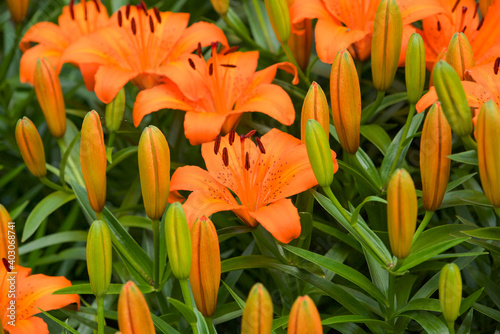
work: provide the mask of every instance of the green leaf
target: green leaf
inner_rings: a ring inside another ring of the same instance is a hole
[[[60,166],[59,169],[59,174],[61,183],[65,185],[65,171],[67,164],[68,160],[70,157],[73,148],[78,141],[80,137],[80,132],[78,132],[74,137],[64,152],[64,154],[61,160]]]
[[[446,188],[446,192],[448,192],[452,190],[470,179],[470,178],[474,177],[477,173],[473,173],[459,178],[449,183]]]
[[[66,310],[61,310],[62,312],[68,316],[89,327],[96,330],[98,329],[98,324],[96,321],[90,320],[86,317],[82,316],[79,312],[75,312]],[[114,334],[116,333],[116,329],[110,328],[112,327],[105,326],[104,331],[105,334]]]
[[[25,164],[23,163],[6,174],[1,177],[0,180],[0,189],[4,188],[5,185],[13,179],[20,173],[24,170]]]
[[[438,334],[447,334],[449,333],[448,329],[444,323],[437,317],[433,314],[428,312],[420,312],[422,311],[414,312],[416,311],[403,314],[400,315],[414,320],[420,324],[427,333]]]
[[[493,206],[489,202],[484,193],[473,190],[460,190],[456,191],[447,192],[444,197],[440,209],[451,207],[466,205],[477,205],[491,208]]]
[[[168,296],[168,301],[179,311],[189,324],[194,324],[197,322],[197,318],[193,310],[179,300],[169,297]]]
[[[398,310],[397,309],[396,315],[400,315],[406,312],[420,311],[424,311],[441,312],[440,300],[436,299],[427,298],[423,298],[421,299],[416,299],[412,300],[404,307]]]
[[[236,235],[248,233],[254,230],[254,228],[247,226],[239,225],[241,226],[233,226],[222,228],[218,230],[217,231],[219,239],[219,243],[221,243],[226,240]]]
[[[68,294],[87,294],[92,295],[93,293],[90,284],[78,284],[63,288],[55,291],[53,294],[59,295]],[[116,295],[120,294],[120,293],[124,285],[125,284],[121,284],[111,283],[106,294],[109,295]],[[138,284],[137,286],[142,293],[145,294],[153,292],[154,288],[149,285]]]
[[[366,198],[365,199],[364,201],[357,206],[355,210],[352,214],[351,219],[351,224],[353,225],[357,223],[358,217],[361,210],[364,205],[365,204],[369,202],[380,202],[386,204],[387,204],[387,201],[383,199],[376,196],[370,196]]]
[[[239,297],[230,287],[230,286],[225,283],[225,282],[221,280],[224,285],[229,292],[240,308],[242,310],[244,309],[246,304],[244,300]]]
[[[165,334],[181,334],[180,332],[175,329],[166,322],[159,317],[151,313],[151,315],[154,325]]]
[[[469,236],[481,239],[489,240],[500,241],[500,227],[485,227],[487,228],[483,228],[466,231],[461,232]]]
[[[340,160],[337,160],[340,169],[341,169],[347,173],[355,177],[357,177],[364,181],[370,188],[371,192],[378,193],[380,190],[377,186],[372,183],[367,177],[357,170],[350,165]]]
[[[49,313],[43,310],[39,307],[37,307],[44,315],[58,324],[65,329],[69,331],[74,334],[80,334],[76,330],[68,325],[64,322],[53,316]]]
[[[321,321],[322,325],[326,325],[326,326],[334,324],[343,323],[376,323],[380,325],[389,331],[393,328],[390,325],[383,321],[358,315],[342,315],[340,316],[336,316],[328,318],[325,319]]]
[[[83,242],[87,240],[87,231],[65,231],[45,236],[25,244],[19,247],[18,251],[20,256],[21,255],[27,254],[35,250],[40,249],[54,245],[69,242]]]
[[[359,148],[355,155],[345,155],[345,159],[346,161],[352,169],[356,170],[358,174],[362,175],[362,179],[371,184],[369,185],[375,189],[376,189],[376,193],[379,193],[382,186],[382,182],[376,167],[368,155],[360,148]]]
[[[471,309],[467,314],[464,320],[456,333],[459,334],[468,334],[471,332],[471,328],[473,316],[473,310]]]
[[[265,256],[259,255],[251,255],[245,256],[233,257],[222,261],[221,266],[221,272],[223,273],[231,271],[243,269],[264,268],[269,268],[273,264],[281,263],[279,261],[273,258]]]
[[[313,225],[314,227],[322,232],[326,233],[330,235],[344,243],[348,245],[359,252],[362,252],[362,249],[360,245],[355,238],[351,235],[345,233],[331,226],[315,221],[314,220]]]
[[[449,159],[462,163],[473,165],[478,165],[478,160],[477,151],[475,150],[471,150],[467,151],[447,156]]]
[[[475,292],[464,299],[462,299],[460,306],[460,312],[458,313],[462,314],[465,313],[468,309],[472,307],[473,305],[481,295],[484,290],[484,288],[481,288]]]
[[[500,311],[494,309],[483,305],[478,303],[473,304],[473,308],[483,314],[500,323]]]
[[[107,167],[106,171],[108,172],[109,171],[116,166],[122,161],[128,157],[135,154],[138,150],[138,146],[132,146],[121,150],[114,154],[111,159],[107,158],[110,163]],[[107,153],[109,152],[107,148],[106,153],[108,157],[108,154],[111,155],[112,152]],[[112,147],[111,150],[112,151]]]
[[[57,191],[52,193],[43,199],[37,204],[28,217],[23,231],[22,242],[29,238],[32,234],[36,232],[41,223],[52,213],[60,207],[71,200],[75,199],[75,195],[65,192],[61,191]]]
[[[366,125],[362,125],[360,129],[360,133],[368,140],[377,147],[382,154],[385,155],[390,145],[391,141],[390,137],[386,132],[380,125],[376,124],[370,124]]]
[[[108,164],[112,164],[113,160],[113,158],[112,153],[114,148],[112,147],[106,147],[106,155],[107,161],[110,163]]]

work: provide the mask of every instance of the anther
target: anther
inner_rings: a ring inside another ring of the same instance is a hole
[[[149,20],[150,28],[151,33],[154,33],[154,24],[153,20],[151,16],[149,16]]]
[[[208,72],[209,74],[210,77],[213,73],[213,63],[210,63]]]
[[[192,67],[195,71],[196,69],[195,65],[192,59],[190,58],[188,58],[188,61],[191,67]]]
[[[479,4],[480,3],[476,3],[475,8],[474,15],[473,16],[473,20],[475,18],[478,12]]]
[[[94,1],[97,12],[100,13],[100,8],[99,4],[97,0],[92,0]]]
[[[117,16],[118,22],[119,27],[122,27],[122,13],[119,9]]]
[[[440,31],[441,31],[441,25],[439,19],[437,22],[437,30]]]
[[[86,22],[87,20],[88,15],[87,10],[87,5],[85,0],[83,1],[84,9],[84,18]]]
[[[72,20],[75,20],[74,5],[74,0],[71,0],[69,6],[70,13]]]
[[[496,76],[499,72],[500,64],[500,57],[497,57],[494,64],[494,73]]]
[[[217,155],[219,151],[221,141],[221,137],[222,136],[218,135],[215,140],[214,143],[214,153]]]
[[[457,0],[455,4],[452,9],[452,13],[455,11],[458,6],[458,5],[460,1],[461,0]]]
[[[462,33],[464,33],[467,27],[468,26],[464,26],[463,30],[462,28]]]
[[[140,6],[143,10],[146,16],[148,16],[147,7],[143,0],[141,0],[140,5]]]
[[[245,169],[248,170],[250,169],[250,163],[249,154],[250,153],[246,152],[245,159]]]
[[[11,268],[10,264],[6,258],[2,258],[2,260],[3,264],[7,271],[7,272],[11,272]]]
[[[259,137],[255,137],[255,140],[259,149],[262,154],[265,154],[266,152],[266,151]]]
[[[137,31],[135,20],[135,18],[132,18],[131,23],[131,28],[134,35],[136,35]]]
[[[130,16],[131,6],[129,3],[126,7],[126,11],[125,15],[127,20],[128,20]]]
[[[478,25],[478,26],[476,30],[479,31],[481,28],[484,22],[484,18],[482,18]]]
[[[220,64],[220,66],[228,68],[235,68],[236,66],[237,65],[229,64]]]
[[[254,130],[249,131],[245,136],[245,138],[249,138],[253,136],[256,132],[255,128]]]
[[[224,165],[225,166],[227,167],[229,164],[229,159],[227,147],[224,147],[222,153],[222,157]]]
[[[157,7],[153,7],[154,13],[159,23],[161,23],[161,19],[162,21],[160,13]]]
[[[212,57],[214,57],[217,53],[218,42],[212,42],[211,45]]]
[[[232,129],[229,134],[229,143],[231,146],[234,142],[235,138],[235,134],[236,134],[234,129]]]
[[[236,51],[239,49],[239,46],[234,46],[232,47],[231,47],[225,51],[224,50],[223,55],[227,55]]]
[[[197,49],[197,54],[201,59],[202,55],[202,47],[200,42],[198,42]]]

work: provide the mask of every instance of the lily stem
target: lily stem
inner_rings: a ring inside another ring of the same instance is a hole
[[[214,327],[213,322],[211,317],[205,317],[206,323],[207,321],[207,326],[209,330],[209,333],[212,334],[216,334],[215,328]]]
[[[413,118],[416,108],[415,110],[416,105],[412,103],[411,102],[410,107],[410,108],[403,132],[401,137],[399,143],[395,158],[393,161],[390,171],[388,175],[392,175],[392,174],[396,168],[400,158],[400,156],[404,148],[404,142],[406,141],[407,137]]]
[[[396,275],[390,274],[389,275],[388,296],[388,301],[389,307],[387,308],[386,321],[387,321],[393,326],[395,325],[393,316],[395,309],[395,291],[396,279]]]
[[[67,160],[67,164],[68,163],[70,168],[77,183],[83,187],[85,187],[85,183],[81,174],[71,157],[70,156]],[[64,138],[58,138],[58,143],[60,147],[61,152],[61,156],[63,156],[65,151],[68,149],[63,139]]]
[[[426,227],[428,224],[434,213],[434,211],[426,211],[426,213],[422,221],[414,235],[412,243],[414,243]]]
[[[44,176],[39,178],[39,180],[45,185],[52,189],[69,193],[73,193],[72,192],[69,188],[66,187],[66,188],[54,183],[55,182],[50,181],[46,176]]]
[[[461,138],[465,148],[468,150],[476,150],[477,152],[477,143],[472,139],[470,134],[462,137]]]
[[[152,226],[153,235],[154,249],[153,270],[154,289],[157,290],[159,286],[159,280],[160,282],[159,273],[159,249],[160,237],[159,235],[160,231],[159,224],[159,220],[155,219],[151,220]]]
[[[376,112],[377,110],[380,106],[382,102],[385,95],[385,91],[378,91],[377,93],[377,97],[374,103],[372,104],[367,108],[365,110],[362,114],[361,123],[362,124],[366,123]]]
[[[455,330],[454,321],[450,321],[452,322],[447,322],[447,326],[449,330],[449,333],[451,334],[455,334]]]
[[[194,311],[193,304],[191,298],[191,294],[189,288],[189,284],[187,279],[181,279],[179,281],[185,303],[188,307]],[[190,323],[191,326],[194,334],[198,334],[198,330],[196,322],[194,323]]]
[[[96,298],[97,307],[98,325],[98,334],[104,334],[105,319],[104,316],[104,296],[99,296],[97,297]]]
[[[308,88],[311,84],[311,83],[308,77],[306,77],[296,60],[291,51],[290,47],[286,43],[282,43],[282,47],[287,57],[297,69],[299,77],[300,77],[301,81],[305,83]]]

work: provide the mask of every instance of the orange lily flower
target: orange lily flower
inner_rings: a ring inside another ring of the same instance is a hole
[[[63,58],[64,62],[83,63],[94,63],[100,65],[95,76],[95,93],[100,100],[105,103],[110,103],[127,82],[131,80],[140,90],[155,86],[164,75],[163,68],[169,63],[178,59],[182,55],[194,51],[199,43],[204,46],[217,41],[227,46],[227,40],[221,29],[210,23],[202,22],[195,23],[188,28],[189,13],[160,12],[155,8],[147,10],[142,1],[138,6],[127,5],[118,10],[110,19],[110,25],[84,37],[69,47],[64,54]]]
[[[60,68],[61,64],[61,56],[68,46],[80,39],[80,37],[108,24],[109,20],[108,14],[106,8],[99,0],[95,0],[87,2],[83,0],[78,4],[74,5],[74,0],[70,0],[70,5],[64,7],[62,13],[58,19],[58,25],[51,22],[41,22],[34,25],[28,30],[21,40],[19,46],[23,53],[20,64],[20,81],[24,83],[28,82],[33,85],[35,68],[38,59],[47,58],[53,67]],[[87,89],[93,90],[94,82],[94,76],[97,69],[96,65],[88,63],[83,63],[78,66],[82,73]],[[39,43],[33,47],[32,43]]]
[[[207,61],[202,57],[200,51],[198,56],[191,54],[184,57],[166,67],[165,72],[170,81],[139,93],[133,111],[134,123],[137,127],[145,115],[163,108],[186,110],[184,125],[185,134],[192,145],[213,141],[221,131],[225,134],[235,127],[243,112],[259,111],[266,114],[286,125],[291,125],[295,118],[295,111],[289,95],[280,87],[271,83],[275,76],[277,69],[281,68],[294,75],[294,84],[298,83],[297,70],[293,65],[287,62],[279,63],[260,71],[256,71],[259,55],[258,51],[244,52],[236,52],[234,47],[217,54],[217,43],[212,43],[212,58]]]
[[[75,294],[61,295],[51,295],[54,291],[71,286],[71,282],[63,277],[52,277],[41,274],[31,275],[31,269],[16,265],[11,267],[3,258],[3,264],[0,264],[0,310],[2,310],[1,319],[4,330],[11,334],[49,334],[47,325],[40,317],[33,316],[41,312],[38,308],[47,311],[61,308],[73,303],[80,305],[79,296]]]
[[[369,58],[371,50],[371,40],[375,15],[379,1],[373,0],[362,1],[339,0],[295,0],[290,10],[292,24],[297,24],[306,19],[318,18],[315,30],[316,50],[319,57],[323,62],[331,64],[337,53],[344,49],[348,49],[354,59],[364,61]],[[400,60],[400,65],[404,63],[407,41],[416,28],[411,27],[411,23],[444,10],[438,0],[424,0],[420,1],[406,0],[397,0],[402,15],[404,26],[402,49]]]
[[[246,224],[255,228],[259,223],[281,242],[286,243],[300,236],[301,226],[297,209],[287,197],[297,194],[318,184],[308,159],[305,143],[301,144],[301,140],[273,128],[260,139],[255,137],[256,145],[250,138],[255,134],[254,130],[245,135],[238,136],[234,130],[224,137],[218,136],[216,140],[202,145],[202,154],[208,170],[195,166],[180,167],[176,170],[171,181],[169,202],[184,200],[177,191],[182,190],[193,191],[183,205],[189,225],[193,224],[197,217],[207,216],[220,211],[232,210]],[[339,169],[332,150],[332,158],[334,162],[334,171]],[[238,197],[237,201],[232,193]]]
[[[476,65],[480,65],[493,62],[500,52],[500,27],[498,23],[500,19],[500,0],[496,0],[490,7],[485,17],[481,20],[478,12],[479,4],[472,0],[443,0],[443,5],[446,10],[442,13],[432,16],[423,19],[422,24],[423,31],[419,31],[425,43],[426,59],[427,67],[430,71],[439,59],[439,55],[445,51],[454,33],[459,32],[463,32],[471,44],[474,55]]]

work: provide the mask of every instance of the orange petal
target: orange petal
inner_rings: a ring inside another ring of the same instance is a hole
[[[399,57],[398,67],[401,67],[405,65],[406,51],[408,43],[409,40],[412,34],[417,32],[417,29],[415,28],[411,25],[404,25],[403,28],[403,36],[402,40],[400,58]]]
[[[24,52],[31,48],[33,43],[37,43],[41,44],[50,49],[56,49],[62,51],[69,45],[70,41],[68,41],[58,25],[51,22],[41,22],[32,26],[26,33],[21,40],[19,44],[19,48]]]
[[[477,66],[469,70],[470,75],[472,76],[473,80],[482,86],[486,90],[490,91],[490,96],[494,99],[497,104],[500,104],[500,75],[496,75],[493,70],[494,66],[490,63],[485,65]],[[480,91],[476,92],[480,94]]]
[[[27,83],[34,84],[34,75],[37,62],[38,59],[46,58],[49,62],[54,67],[58,66],[61,53],[59,49],[55,48],[51,48],[44,45],[39,44],[29,49],[25,52],[21,58],[20,65],[20,81],[23,83]]]
[[[498,25],[500,21],[500,1],[497,0],[489,7],[481,28],[470,42],[472,47],[474,51],[474,55],[478,60],[485,54],[494,46],[500,44],[500,30]]]
[[[279,241],[283,243],[288,243],[299,236],[301,232],[300,217],[299,217],[297,208],[293,205],[291,199],[281,199],[281,200],[274,202],[267,206],[262,207],[254,212],[250,212],[250,216],[254,218]]]
[[[195,112],[187,112],[185,116],[184,126],[185,136],[189,140],[191,145],[196,145],[208,142],[213,141],[220,132],[227,116],[215,113]]]
[[[418,102],[416,106],[416,109],[418,113],[422,112],[424,111],[438,100],[437,94],[434,86],[432,86],[427,93],[422,96]]]
[[[86,88],[90,91],[94,91],[95,81],[95,76],[97,71],[99,67],[99,65],[95,64],[80,64],[80,70],[82,74],[83,79],[85,83]]]
[[[417,1],[409,0],[398,0],[397,2],[403,19],[403,24],[409,24],[414,22],[439,13],[446,12],[446,8],[438,1],[434,0],[421,0]]]
[[[34,316],[27,319],[19,319],[21,320],[16,319],[15,326],[11,326],[4,322],[4,329],[10,333],[8,334],[34,334],[32,333],[41,334],[49,334],[48,326],[41,318]]]
[[[296,24],[301,22],[305,19],[312,19],[316,18],[321,19],[331,19],[331,14],[327,10],[322,1],[318,0],[310,0],[306,1],[294,1],[290,9],[290,16],[292,24]]]
[[[100,66],[95,76],[95,92],[98,98],[103,102],[107,104],[111,102],[115,98],[118,93],[125,85],[128,81],[134,78],[138,73],[130,70],[117,67],[105,66]]]

